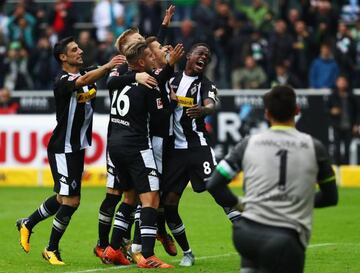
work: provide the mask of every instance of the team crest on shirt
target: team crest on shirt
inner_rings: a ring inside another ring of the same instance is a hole
[[[196,85],[194,85],[190,90],[191,95],[193,95],[197,92],[198,86]]]
[[[154,74],[157,75],[159,75],[162,70],[163,69],[156,69],[155,71],[154,69]]]
[[[163,104],[161,98],[158,98],[156,99],[157,109],[163,109]]]

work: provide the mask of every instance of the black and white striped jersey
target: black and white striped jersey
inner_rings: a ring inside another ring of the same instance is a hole
[[[92,137],[92,124],[96,93],[97,89],[95,84],[90,85],[77,88],[75,86],[75,82],[77,78],[86,73],[86,70],[77,74],[68,73],[62,70],[57,77],[54,84],[54,92],[56,107],[56,116],[57,124],[54,130],[48,145],[48,151],[55,153],[69,153],[78,151],[90,146]]]
[[[171,78],[168,85],[174,90],[178,98],[178,105],[175,109],[174,114],[174,134],[175,138],[174,147],[176,149],[185,149],[209,145],[209,136],[205,126],[205,116],[194,120],[186,115],[186,109],[197,104],[203,106],[204,99],[211,98],[216,104],[217,100],[217,88],[211,81],[204,76],[188,76],[183,72],[175,74],[175,77]]]

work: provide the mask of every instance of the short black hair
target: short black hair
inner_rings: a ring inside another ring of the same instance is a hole
[[[206,47],[209,51],[211,54],[211,50],[208,44],[204,43],[196,43],[192,45],[188,53],[191,54],[196,48],[201,46]]]
[[[70,43],[75,41],[75,39],[71,36],[64,38],[57,42],[54,46],[53,50],[53,54],[57,62],[61,64],[62,62],[60,59],[59,55],[62,54],[66,53],[67,45]]]
[[[295,116],[296,108],[296,95],[294,89],[288,86],[284,85],[274,86],[269,92],[267,92],[263,98],[265,109],[269,110],[268,111],[275,120],[281,122],[285,122],[291,120]]]
[[[125,54],[125,56],[129,64],[132,64],[142,57],[146,48],[148,48],[146,42],[138,42],[134,44],[133,44],[124,52]]]

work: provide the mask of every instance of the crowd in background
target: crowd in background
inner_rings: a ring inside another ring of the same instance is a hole
[[[167,42],[173,44],[182,42],[187,50],[194,42],[205,42],[210,45],[213,53],[212,64],[209,68],[208,75],[221,88],[247,89],[267,88],[279,83],[291,85],[296,88],[333,88],[338,75],[344,75],[351,80],[351,86],[360,88],[360,8],[357,0],[304,0],[298,1],[276,0],[271,1],[255,0],[232,0],[227,1],[215,0],[185,0],[157,1],[153,0],[125,1],[108,0],[88,1],[55,0],[51,3],[31,0],[21,0],[9,3],[4,0],[0,2],[0,86],[13,90],[51,90],[53,78],[59,68],[52,57],[51,50],[53,44],[59,39],[71,35],[76,37],[80,46],[84,51],[85,65],[103,64],[115,53],[113,45],[115,38],[130,26],[138,26],[144,36],[156,35],[166,7],[171,4],[176,5],[176,13],[169,28]]]
[[[166,8],[172,4],[176,6],[176,11],[168,30],[166,43],[171,44],[182,43],[187,51],[195,42],[205,42],[212,48],[212,61],[208,67],[207,76],[223,89],[250,89],[269,88],[278,84],[288,84],[295,88],[330,88],[334,90],[329,98],[328,111],[334,131],[334,140],[336,148],[334,155],[336,163],[347,163],[349,159],[349,147],[352,135],[358,133],[359,111],[351,92],[352,88],[360,88],[360,1],[356,0],[267,0],[183,0],[161,1],[150,0],[126,1],[108,0],[86,1],[66,0],[42,1],[26,0],[12,1],[0,0],[0,113],[16,113],[18,104],[11,104],[11,92],[18,90],[51,90],[54,78],[60,68],[52,55],[52,47],[60,39],[70,35],[76,38],[83,53],[85,66],[102,65],[117,53],[113,45],[116,39],[125,29],[136,25],[145,37],[157,34]],[[103,81],[98,83],[100,89],[105,89],[107,84]],[[341,142],[345,143],[345,151],[340,153]],[[179,69],[184,68],[185,58],[179,65]]]

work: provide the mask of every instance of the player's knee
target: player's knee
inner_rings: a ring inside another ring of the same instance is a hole
[[[107,189],[107,193],[114,195],[122,196],[120,195],[122,195],[122,191],[118,189],[108,188]]]
[[[149,207],[157,209],[159,206],[160,200],[159,193],[157,192],[148,192],[140,195],[140,199],[142,204],[142,207]]]
[[[172,192],[169,193],[164,196],[163,202],[164,206],[178,206],[180,198],[181,197],[177,194]]]
[[[62,200],[62,204],[65,205],[75,208],[78,208],[80,205],[80,196],[72,196],[70,197],[63,197]]]
[[[137,195],[135,191],[127,191],[125,192],[124,193],[124,198],[123,202],[132,206],[136,206],[137,202]]]

